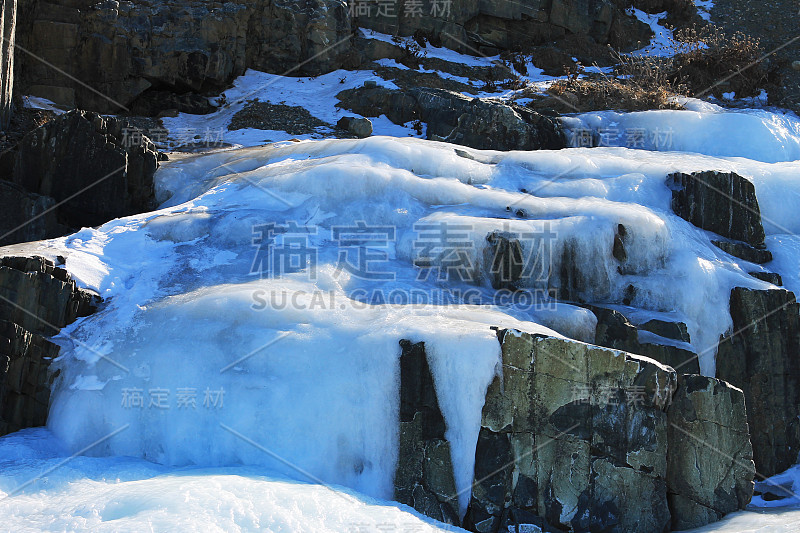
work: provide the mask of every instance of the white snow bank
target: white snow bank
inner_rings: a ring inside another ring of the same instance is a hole
[[[800,119],[791,114],[783,115],[761,110],[727,110],[713,104],[690,102],[695,110],[656,110],[628,113],[605,111],[582,114],[565,120],[574,146],[584,146],[588,131],[595,139],[595,145],[614,146],[649,150],[690,152],[720,157],[742,157],[765,162],[794,161],[800,159]]]
[[[268,470],[249,467],[171,469],[139,459],[120,457],[99,458],[81,457],[70,458],[62,449],[61,444],[44,428],[23,431],[0,439],[0,514],[3,518],[3,530],[16,532],[63,531],[194,531],[242,532],[249,531],[309,531],[334,533],[384,530],[426,532],[463,530],[436,522],[401,504],[364,497],[340,486],[302,483],[277,476]]]

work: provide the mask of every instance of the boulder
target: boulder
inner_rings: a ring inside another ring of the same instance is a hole
[[[482,427],[476,451],[475,484],[465,526],[476,531],[496,531],[509,514],[527,513],[543,518],[550,527],[576,531],[613,531],[662,532],[670,520],[666,495],[667,418],[665,410],[674,390],[676,377],[674,371],[647,359],[574,341],[502,330],[497,333],[502,345],[503,375],[489,387],[482,417]]]
[[[405,91],[379,87],[371,88],[362,87],[343,91],[336,96],[340,101],[339,106],[365,116],[375,117],[384,115],[399,125],[415,120],[427,123],[427,138],[481,149],[514,150],[556,149],[566,147],[566,139],[557,121],[520,106],[504,104],[478,98],[470,98],[461,94],[441,89],[415,88]]]
[[[668,411],[668,443],[667,489],[673,529],[681,530],[695,528],[719,520],[726,514],[745,508],[753,494],[755,467],[753,461],[746,414],[744,392],[720,380],[698,375],[680,375],[678,381],[678,387]]]
[[[800,309],[792,292],[782,289],[758,290],[738,287],[731,290],[730,309],[733,325],[733,333],[723,338],[720,343],[717,356],[717,377],[743,390],[745,397],[755,465],[759,474],[766,477],[780,473],[796,463],[800,449],[800,359]]]
[[[55,266],[53,262],[41,257],[1,256],[0,261],[0,436],[27,427],[45,425],[49,404],[50,386],[54,377],[49,374],[49,362],[58,355],[59,347],[46,339],[79,318],[91,314],[100,303],[97,294],[78,288],[65,270]]]
[[[153,176],[158,166],[158,154],[153,143],[138,130],[119,119],[76,110],[60,116],[27,134],[20,144],[14,165],[13,181],[33,193],[51,197],[57,201],[56,217],[59,223],[74,228],[98,225],[112,219],[150,210],[155,207]]]
[[[729,241],[712,241],[713,244],[728,254],[752,263],[763,264],[772,261],[773,257],[771,252],[764,248],[758,248],[747,244],[743,242]]]
[[[734,173],[707,171],[688,174],[682,173],[670,174],[667,178],[667,184],[672,190],[672,209],[678,215],[698,227],[718,234],[729,239],[741,241],[757,248],[763,248],[765,236],[754,186],[750,181]]]
[[[372,123],[369,119],[352,117],[342,117],[337,123],[338,127],[351,133],[357,137],[362,138],[368,137],[372,134],[373,128]]]

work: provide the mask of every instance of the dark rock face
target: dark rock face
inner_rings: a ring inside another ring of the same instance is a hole
[[[731,293],[730,306],[734,335],[721,340],[717,357],[717,377],[744,390],[753,450],[753,458],[759,475],[767,477],[780,473],[797,462],[800,449],[800,357],[800,307],[796,302],[794,294],[783,289],[761,290],[734,288]]]
[[[589,306],[598,320],[595,339],[597,345],[646,356],[671,367],[682,373],[700,374],[698,356],[694,352],[671,345],[639,341],[639,330],[649,331],[666,338],[688,342],[689,337],[685,324],[660,321],[649,321],[638,328],[629,322],[625,316],[615,310],[594,306]]]
[[[49,362],[57,356],[59,347],[38,334],[33,333],[10,321],[0,319],[0,436],[28,427],[43,426],[46,422],[49,405],[50,387],[52,381],[48,375]]]
[[[58,353],[58,346],[45,339],[77,319],[93,313],[99,303],[99,297],[91,292],[79,289],[66,271],[43,257],[0,256],[0,436],[27,427],[43,425],[46,421],[52,376],[48,375],[49,363]]]
[[[749,274],[754,277],[758,279],[772,284],[778,286],[783,286],[781,275],[779,274],[771,272],[750,272]]]
[[[758,264],[763,264],[772,261],[773,257],[771,252],[768,250],[754,247],[742,242],[716,241],[712,241],[713,244],[725,252],[731,255],[750,262]]]
[[[438,520],[453,524],[459,524],[457,493],[453,473],[449,444],[444,435],[446,427],[439,406],[423,343],[414,344],[405,340],[400,343],[402,348],[400,386],[400,436],[398,464],[395,476],[395,500],[408,505],[420,512]]]
[[[19,186],[0,179],[0,245],[39,240],[58,236],[64,234],[64,228],[57,222],[55,212],[52,208],[56,203],[52,198],[31,193]]]
[[[467,97],[457,93],[440,89],[415,88],[408,91],[393,90],[380,87],[371,88],[363,87],[342,92],[337,96],[341,101],[340,106],[365,116],[379,116],[384,114],[395,123],[402,124],[416,120],[427,123],[427,139],[444,141],[480,149],[512,150],[558,149],[566,147],[566,138],[555,120],[520,106],[513,106]]]
[[[678,380],[679,385],[669,409],[667,488],[673,528],[679,530],[695,528],[718,520],[728,513],[745,508],[752,496],[755,467],[752,460],[752,451],[746,418],[745,399],[742,391],[720,380],[697,375],[681,375]]]
[[[576,531],[663,531],[670,519],[666,496],[667,419],[665,410],[675,386],[675,373],[644,359],[575,342],[502,330],[499,334],[503,356],[503,378],[494,382],[488,390],[476,455],[475,478],[477,482],[465,525],[476,531],[494,531],[512,515],[529,513],[542,518],[552,527]]]
[[[98,225],[111,219],[149,210],[155,207],[153,176],[158,166],[158,156],[154,145],[135,128],[128,128],[126,122],[113,118],[104,118],[94,113],[71,111],[32,131],[24,137],[15,161],[13,181],[30,191],[63,202],[56,210],[58,223],[75,228]]]
[[[678,173],[667,176],[667,184],[672,190],[672,209],[678,215],[698,227],[718,234],[727,238],[744,242],[752,246],[763,248],[765,235],[761,220],[760,211],[753,184],[737,174],[711,171],[688,174]]]
[[[236,76],[251,68],[281,73],[293,67],[296,74],[319,74],[342,66],[341,56],[347,52],[352,29],[346,4],[341,0],[267,0],[227,2],[188,0],[121,2],[97,2],[90,0],[57,0],[53,2],[33,1],[21,21],[20,42],[26,49],[79,79],[94,90],[89,89],[36,60],[25,58],[17,71],[26,92],[45,97],[62,104],[108,113],[119,113],[147,91],[195,92],[211,90],[218,92]],[[163,110],[173,104],[164,102]],[[340,41],[342,45],[327,49]]]
[[[650,34],[649,30],[627,15],[611,0],[593,0],[577,2],[572,0],[537,0],[521,3],[509,0],[491,1],[455,1],[447,4],[447,9],[436,9],[425,5],[425,13],[421,16],[406,15],[401,6],[392,17],[378,12],[377,4],[373,4],[370,12],[361,12],[355,21],[357,25],[392,35],[423,35],[450,48],[467,53],[495,53],[499,50],[520,47],[525,48],[557,40],[569,35],[575,35],[600,44],[625,44],[626,39],[635,36],[645,41]],[[621,35],[620,28],[625,27],[627,36]]]

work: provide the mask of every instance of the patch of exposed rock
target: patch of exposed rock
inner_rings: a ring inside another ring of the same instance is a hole
[[[254,100],[246,104],[242,110],[234,114],[228,126],[228,130],[236,130],[248,128],[283,131],[293,135],[299,135],[317,133],[323,128],[332,129],[331,125],[313,116],[309,111],[302,107],[271,103]]]
[[[675,371],[646,358],[572,341],[500,329],[498,336],[502,352],[502,373],[487,390],[476,450],[472,497],[462,527],[479,532],[514,531],[582,531],[661,532],[677,521],[675,513],[686,511],[690,502],[706,506],[713,511],[743,508],[752,494],[753,471],[748,452],[747,425],[742,392],[720,381],[699,376],[683,376],[675,394],[677,382]],[[400,459],[395,480],[395,497],[430,516],[452,522],[456,504],[452,471],[442,419],[423,344],[402,341],[401,374]],[[732,453],[730,459],[711,457],[687,434]],[[705,483],[689,486],[682,482],[690,463]],[[712,512],[702,518],[716,519]]]
[[[0,436],[24,428],[44,425],[47,417],[52,379],[49,370],[50,361],[58,355],[59,347],[47,339],[63,327],[93,312],[99,303],[99,297],[94,293],[78,288],[67,272],[50,261],[41,257],[0,256]]]
[[[111,117],[103,117],[98,114],[75,110],[60,116],[30,132],[22,139],[15,159],[13,182],[31,193],[51,198],[56,201],[55,213],[58,224],[73,228],[98,225],[112,219],[150,210],[155,207],[153,176],[158,166],[158,153],[154,145],[135,128],[128,127],[127,122]],[[40,238],[55,236],[46,232]]]
[[[373,117],[385,115],[397,125],[419,120],[427,125],[427,138],[482,149],[513,150],[556,149],[566,147],[566,139],[557,121],[523,107],[477,98],[470,98],[461,94],[439,89],[415,88],[407,91],[388,89],[384,87],[363,87],[343,91],[336,96],[341,102],[336,105],[366,116]]]
[[[800,367],[800,308],[793,293],[783,289],[761,290],[733,288],[730,299],[730,309],[734,330],[720,342],[717,358],[717,376],[744,391],[756,469],[761,476],[769,477],[785,470],[797,462],[800,450]]]

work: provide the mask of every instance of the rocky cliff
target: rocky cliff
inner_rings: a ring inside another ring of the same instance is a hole
[[[157,1],[25,0],[19,6],[19,44],[31,53],[18,56],[17,75],[22,92],[45,97],[60,104],[109,113],[127,112],[154,93],[218,92],[247,68],[289,75],[314,75],[340,68],[354,68],[370,57],[360,43],[359,28],[428,40],[470,54],[493,55],[503,51],[537,53],[535,48],[557,40],[568,55],[605,54],[604,44],[625,48],[650,39],[650,28],[625,12],[628,3],[605,0],[533,0],[526,2],[480,2],[473,0],[432,0],[428,2],[390,2],[327,0],[269,0],[221,2],[182,0]],[[553,54],[550,47],[540,53]]]
[[[498,338],[502,348],[502,375],[488,388],[476,451],[472,497],[462,525],[472,531],[576,531],[661,532],[672,528],[696,527],[716,520],[728,512],[744,508],[752,496],[754,472],[743,393],[721,381],[696,375],[677,376],[675,371],[646,358],[576,342],[499,329]],[[459,524],[457,495],[444,425],[425,356],[424,344],[404,343],[401,364],[400,456],[395,481],[395,498],[438,520]]]

